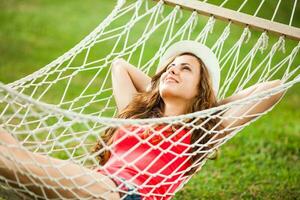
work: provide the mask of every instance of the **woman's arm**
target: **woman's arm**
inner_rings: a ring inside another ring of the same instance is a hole
[[[276,103],[277,103],[282,96],[284,92],[283,91],[272,95],[267,98],[263,99],[259,102],[255,102],[244,105],[236,106],[230,109],[223,114],[224,119],[221,125],[225,128],[233,129],[246,123],[267,110],[271,107]],[[250,95],[256,94],[281,85],[284,82],[280,80],[276,80],[257,84],[252,86],[232,96],[220,101],[219,104],[224,104],[244,98]],[[238,119],[236,117],[242,117]]]
[[[151,83],[151,78],[140,70],[123,59],[117,59],[113,61],[112,66],[112,76],[113,94],[115,98],[117,106],[119,111],[123,110],[129,103],[137,92],[144,92],[146,91],[146,87]]]
[[[30,191],[37,195],[49,198],[61,199],[62,197],[72,199],[83,199],[87,198],[92,199],[120,199],[118,192],[111,192],[116,189],[116,186],[110,178],[99,173],[76,164],[70,161],[56,159],[51,157],[28,151],[14,138],[4,130],[0,128],[0,176],[5,177],[12,186],[13,187],[19,187],[23,190],[25,186]],[[19,183],[19,185],[14,184],[13,182]]]

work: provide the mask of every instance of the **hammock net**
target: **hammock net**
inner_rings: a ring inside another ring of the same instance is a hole
[[[100,25],[73,48],[49,64],[30,75],[7,85],[0,83],[0,127],[11,134],[29,151],[72,162],[93,170],[101,170],[110,178],[118,178],[121,171],[129,167],[132,171],[132,176],[125,181],[136,187],[136,192],[149,199],[169,199],[187,183],[192,176],[185,173],[196,166],[198,172],[209,156],[218,148],[246,126],[271,110],[256,115],[254,119],[244,125],[227,128],[230,134],[217,138],[222,132],[214,128],[206,129],[206,123],[212,119],[224,120],[222,114],[228,110],[259,102],[275,94],[286,90],[300,81],[299,70],[299,50],[300,44],[298,40],[254,29],[246,25],[238,26],[230,21],[219,20],[212,16],[205,16],[193,11],[184,10],[178,6],[170,6],[161,1],[118,1],[114,9]],[[277,79],[285,80],[285,83],[279,86],[234,102],[209,109],[179,116],[143,119],[121,119],[115,118],[118,112],[112,93],[111,66],[112,61],[117,58],[124,58],[150,76],[154,75],[160,58],[168,46],[183,39],[195,40],[209,46],[218,57],[221,68],[221,82],[217,98],[220,100],[254,84]],[[116,145],[129,137],[136,142],[118,159],[124,164],[112,173],[106,165],[100,165],[96,157],[97,153],[110,151],[113,155]],[[22,183],[19,179],[9,180],[0,174],[1,189],[12,191],[21,198],[50,199],[45,193],[35,194],[30,191],[31,185]],[[109,145],[103,142],[103,148],[96,153],[91,153],[91,149],[97,141],[102,141],[101,134],[107,129],[112,127],[118,129],[120,134],[117,141]],[[212,136],[210,140],[203,142],[199,140],[188,145],[184,142],[192,132],[200,129]],[[142,145],[148,145],[148,150],[129,162],[126,156],[137,149]],[[30,179],[34,178],[42,181],[50,177],[37,176],[28,170],[23,174]],[[158,169],[154,167],[167,154],[173,158],[166,161],[164,167]],[[189,158],[197,154],[201,155],[193,164],[183,169]],[[24,163],[13,156],[5,154],[4,156],[21,167]],[[147,167],[142,168],[136,163],[148,156]],[[105,199],[105,194],[98,196],[92,193],[90,199],[99,198]],[[96,178],[90,178],[90,184],[103,181]],[[234,119],[253,116],[246,112],[242,117],[231,116]],[[136,185],[136,177],[144,177],[143,181]],[[62,185],[58,188],[49,186],[54,191],[66,187]],[[256,16],[261,6],[259,3],[257,10],[251,15]],[[163,194],[157,192],[158,188],[164,188]],[[85,189],[74,183],[73,188]],[[119,186],[117,190],[129,194]],[[187,150],[196,147],[197,151],[191,152]],[[181,162],[175,168],[173,162]],[[244,3],[236,10],[241,11]],[[35,164],[34,159],[26,162]],[[59,184],[59,178],[52,177]],[[63,199],[67,197],[61,196],[57,199]],[[69,179],[76,178],[65,175]],[[159,181],[153,185],[153,180]],[[48,168],[42,164],[41,168]]]

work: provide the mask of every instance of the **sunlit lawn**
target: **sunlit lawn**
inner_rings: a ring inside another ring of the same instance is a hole
[[[193,178],[176,196],[177,200],[186,199],[300,199],[300,110],[299,106],[300,98],[300,85],[298,84],[289,90],[284,98],[271,112],[246,128],[221,148],[220,158],[215,161],[208,161],[200,173]],[[25,1],[9,0],[0,2],[0,81],[6,83],[14,81],[39,69],[59,56],[72,47],[97,26],[113,8],[115,1],[107,0],[98,1],[94,0],[82,1],[76,0],[70,1],[46,0],[42,1],[30,0]]]

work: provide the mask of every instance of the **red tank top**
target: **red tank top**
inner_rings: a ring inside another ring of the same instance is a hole
[[[153,199],[166,200],[171,198],[187,177],[184,175],[187,169],[190,165],[189,156],[189,149],[191,137],[191,132],[186,128],[179,129],[175,132],[171,127],[166,129],[165,125],[160,125],[151,130],[150,128],[146,128],[135,126],[128,126],[122,129],[118,129],[115,133],[111,152],[111,156],[105,165],[103,166],[105,170],[101,170],[100,172],[106,174],[108,173],[114,176],[121,177],[138,186],[138,190],[142,195],[142,199]]]

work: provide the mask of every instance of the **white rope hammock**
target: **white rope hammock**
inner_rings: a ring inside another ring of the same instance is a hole
[[[192,176],[185,173],[195,167],[200,171],[208,156],[242,129],[271,110],[274,106],[265,112],[259,114],[251,121],[241,126],[223,130],[231,133],[219,139],[213,139],[223,133],[215,128],[207,130],[205,124],[212,119],[224,120],[223,113],[232,108],[260,102],[274,94],[284,91],[300,81],[299,68],[299,40],[277,35],[263,31],[252,30],[250,26],[238,27],[231,21],[226,22],[219,20],[214,16],[206,17],[194,11],[182,10],[179,5],[173,7],[166,5],[163,1],[155,2],[140,0],[129,2],[119,0],[110,15],[93,31],[72,49],[43,68],[28,76],[7,85],[0,83],[0,127],[14,136],[23,146],[9,145],[10,148],[25,148],[32,152],[72,162],[91,170],[83,171],[77,175],[91,175],[89,182],[84,185],[73,183],[72,187],[61,184],[60,179],[65,178],[69,180],[77,179],[60,171],[64,167],[54,163],[50,166],[40,165],[41,170],[52,166],[61,172],[61,177],[38,176],[25,167],[23,176],[33,182],[25,184],[16,174],[16,179],[10,180],[0,174],[0,188],[12,191],[21,198],[52,199],[44,192],[49,188],[57,195],[56,199],[106,199],[109,192],[101,194],[91,193],[89,197],[76,196],[76,191],[72,198],[63,196],[56,190],[65,189],[71,191],[82,190],[95,183],[105,182],[91,173],[100,169],[111,178],[119,178],[118,173],[125,169],[131,169],[133,174],[126,181],[136,187],[134,192],[139,194],[146,199],[169,199],[187,183]],[[160,57],[169,45],[182,39],[196,40],[209,46],[218,57],[221,68],[221,85],[217,98],[221,99],[236,93],[253,84],[278,79],[286,81],[279,86],[234,102],[209,109],[179,116],[143,119],[123,119],[113,118],[118,114],[112,94],[111,75],[111,64],[114,59],[122,57],[150,76],[154,74]],[[100,166],[95,154],[108,150],[113,154],[117,145],[128,137],[138,142],[118,159],[125,164],[113,172],[106,165]],[[103,142],[103,149],[96,153],[91,153],[91,149],[104,131],[112,127],[118,128],[121,137],[109,146]],[[189,134],[180,137],[183,131],[191,132],[202,129],[206,133],[194,143],[187,146],[184,142]],[[22,160],[14,156],[2,152],[1,156],[21,167],[36,163],[34,159]],[[33,193],[29,188],[35,184],[50,179],[60,186],[40,187],[41,193]],[[137,150],[141,144],[150,146],[149,151],[143,152],[131,162],[125,159],[130,153]],[[161,152],[148,162],[148,167],[142,169],[135,165],[141,159],[157,150]],[[163,159],[166,154],[174,156],[174,160],[169,160],[163,168],[155,170],[155,163]],[[188,159],[197,154],[201,155],[196,162],[182,170]],[[201,139],[210,134],[214,135],[206,143],[201,143]],[[253,15],[257,15],[264,1],[262,1]],[[295,9],[295,2],[289,24],[291,26]],[[168,169],[173,166],[173,162],[181,162],[176,168]],[[146,131],[150,133],[143,138],[138,136]],[[144,181],[137,184],[137,177],[143,177]],[[117,190],[131,195],[120,186]],[[247,0],[236,10],[241,11]],[[188,148],[199,147],[191,153]],[[278,9],[278,5],[271,20],[273,21]],[[254,116],[246,113],[241,118]],[[166,130],[171,130],[170,135],[165,135]],[[181,125],[179,129],[173,129],[177,124]],[[159,192],[161,188],[165,190],[163,195]],[[153,181],[158,181],[156,185],[152,185]],[[212,144],[213,148],[205,148]],[[158,47],[154,41],[159,41]],[[111,186],[110,191],[116,190]],[[226,5],[227,0],[220,7]],[[156,125],[163,125],[161,129]],[[182,151],[175,151],[180,147]]]

